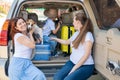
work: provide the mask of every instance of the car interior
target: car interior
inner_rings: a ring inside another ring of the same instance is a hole
[[[47,18],[44,14],[45,9],[52,7],[58,9],[58,16],[59,18],[55,20],[56,26],[59,19],[60,20],[62,21],[61,27],[57,33],[58,34],[56,34],[58,38],[61,38],[64,32],[62,31],[62,27],[64,26],[71,27],[72,25],[73,33],[72,30],[70,34],[71,34],[68,38],[75,32],[72,22],[73,22],[73,17],[74,17],[76,13],[80,12],[81,14],[85,14],[87,17],[87,15],[83,8],[81,4],[73,3],[67,2],[69,3],[62,3],[62,2],[58,4],[59,3],[51,2],[46,2],[41,4],[39,3],[35,3],[35,2],[31,4],[27,2],[28,3],[24,3],[21,7],[18,15],[19,17],[23,17],[27,22],[28,16],[28,15],[33,16],[37,15],[35,16],[37,17],[33,17],[36,19],[37,24],[41,29],[45,23],[45,22]],[[62,54],[63,59],[67,60],[65,59],[67,58],[68,60],[68,56],[69,56],[71,52],[69,48],[69,51],[66,50],[65,52],[61,50],[61,44],[57,43],[56,50],[57,50],[56,57],[55,57],[51,59],[50,60],[50,61],[55,58],[56,59],[58,59]],[[64,44],[63,47],[65,47]]]

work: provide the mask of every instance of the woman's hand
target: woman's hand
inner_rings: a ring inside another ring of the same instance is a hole
[[[41,37],[40,39],[39,37],[36,41],[36,43],[41,43],[42,41]]]
[[[68,75],[69,75],[73,72],[70,71]]]
[[[69,73],[68,75],[69,75],[73,72],[74,72],[73,68]]]

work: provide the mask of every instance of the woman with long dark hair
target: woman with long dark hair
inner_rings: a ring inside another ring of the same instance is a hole
[[[13,56],[10,62],[9,69],[8,71],[10,80],[46,80],[46,79],[42,71],[41,71],[35,67],[30,59],[31,57],[33,47],[34,49],[35,47],[35,42],[32,35],[34,31],[34,29],[31,29],[28,34],[27,30],[27,26],[25,20],[22,18],[17,17],[17,18],[12,19],[11,22],[11,35],[12,39],[15,49],[14,55]]]
[[[91,22],[89,18],[85,18],[87,17],[83,15],[85,14],[77,13],[74,18],[73,20],[73,24],[76,31],[70,39],[66,40],[64,40],[56,38],[51,38],[51,39],[56,41],[62,44],[66,44],[66,45],[70,44],[72,48],[72,52],[70,56],[70,60],[63,66],[61,70],[56,73],[54,77],[54,80],[86,80],[92,75],[94,68],[94,63],[93,59],[91,55],[91,52],[94,40],[93,35],[93,28]]]

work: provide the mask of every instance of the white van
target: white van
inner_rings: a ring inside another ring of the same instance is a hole
[[[106,78],[104,79],[113,80],[120,80],[120,33],[119,29],[115,28],[101,28],[101,24],[100,26],[101,21],[100,20],[93,0],[14,0],[14,1],[8,14],[7,17],[6,21],[4,23],[0,32],[0,61],[1,59],[3,63],[1,64],[5,64],[6,61],[9,62],[14,52],[14,47],[12,44],[10,35],[10,28],[9,23],[11,18],[18,17],[18,16],[23,17],[26,21],[28,18],[28,14],[31,13],[36,13],[38,17],[38,23],[41,28],[43,24],[46,19],[46,17],[43,13],[46,8],[53,7],[58,8],[60,12],[70,11],[69,12],[65,17],[68,17],[63,21],[67,21],[68,25],[71,25],[72,19],[71,19],[74,14],[81,11],[84,12],[85,15],[91,19],[94,29],[94,34],[95,42],[93,50],[93,55],[95,62],[95,68],[98,74],[99,73]],[[61,68],[61,67],[69,58],[69,56],[65,57],[66,56],[59,56],[52,58],[48,61],[35,61],[34,59],[33,63],[43,71],[47,77],[52,76],[53,76],[56,71]],[[59,33],[58,31],[58,37],[60,37],[61,31],[61,29]],[[119,4],[120,4],[120,1],[118,0],[115,1]],[[78,8],[75,10],[72,8],[74,7]],[[59,50],[61,49],[58,45]],[[8,65],[4,66],[7,67],[7,66]],[[6,72],[8,71],[6,70],[5,70]],[[103,27],[105,27],[104,25]],[[64,16],[64,13],[63,14]],[[68,16],[69,15],[71,16]]]

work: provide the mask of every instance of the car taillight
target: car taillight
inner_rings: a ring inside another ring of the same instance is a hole
[[[8,39],[7,41],[8,38],[7,37],[8,28],[10,20],[6,20],[3,25],[0,33],[0,46],[6,46],[7,44]]]

